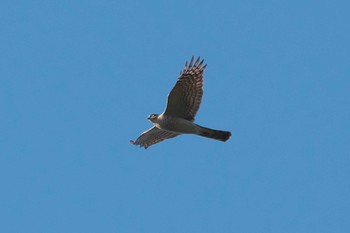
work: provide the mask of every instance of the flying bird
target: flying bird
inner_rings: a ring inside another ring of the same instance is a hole
[[[185,65],[179,76],[175,85],[168,96],[166,108],[164,112],[160,114],[152,114],[147,117],[152,122],[154,126],[140,135],[136,140],[137,141],[129,140],[132,144],[147,148],[152,145],[160,142],[166,139],[172,138],[182,134],[193,134],[222,141],[227,141],[232,134],[228,131],[215,130],[198,125],[194,123],[194,118],[200,106],[203,93],[203,74],[207,65],[203,65],[204,60],[200,60],[200,56],[194,63],[194,58],[193,55],[189,63],[186,61]]]

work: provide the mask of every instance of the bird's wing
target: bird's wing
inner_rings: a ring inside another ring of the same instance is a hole
[[[171,91],[168,96],[166,108],[164,114],[172,116],[179,117],[192,121],[194,121],[194,118],[199,108],[201,101],[203,93],[203,73],[207,65],[203,65],[204,60],[200,61],[200,56],[194,63],[194,58],[193,56],[189,64],[186,62],[184,69],[181,71],[177,81],[175,85]]]
[[[178,135],[180,135],[179,134],[164,130],[157,128],[155,126],[144,132],[134,141],[130,140],[131,143],[138,146],[146,148],[152,145],[162,141],[166,139],[172,138]]]

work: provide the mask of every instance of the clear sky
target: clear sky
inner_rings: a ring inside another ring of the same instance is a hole
[[[159,232],[176,233],[239,232],[298,233],[323,232],[350,233],[350,26],[349,1],[275,1],[271,0],[263,1],[107,1],[103,0],[71,1],[22,1],[4,0],[0,7],[0,232],[51,233],[89,232],[155,233]],[[150,113],[160,113],[164,110],[166,98],[184,64],[193,55],[202,57],[208,65],[204,75],[204,94],[202,104],[195,121],[204,126],[231,131],[233,136],[226,143],[190,135],[181,136],[144,149],[132,145],[128,142],[152,125],[146,118]]]

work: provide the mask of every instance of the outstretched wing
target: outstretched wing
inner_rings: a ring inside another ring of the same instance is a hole
[[[189,64],[186,62],[184,69],[181,71],[177,81],[175,85],[171,91],[168,96],[167,105],[164,114],[171,116],[180,117],[194,122],[194,118],[199,108],[201,101],[203,93],[203,73],[207,65],[202,66],[204,61],[205,60],[200,61],[200,56],[194,64],[194,58],[193,56]]]
[[[134,141],[130,140],[131,143],[135,145],[140,145],[138,146],[143,147],[146,149],[150,146],[154,144],[162,141],[166,139],[172,138],[178,135],[180,135],[179,134],[164,130],[162,130],[154,126],[148,130],[144,132],[138,137],[136,141]]]

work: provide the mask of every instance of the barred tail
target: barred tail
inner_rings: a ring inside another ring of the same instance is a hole
[[[214,139],[219,140],[224,142],[228,140],[230,138],[231,134],[231,132],[227,131],[223,131],[206,128],[201,126],[197,125],[199,130],[198,135],[205,137]]]

